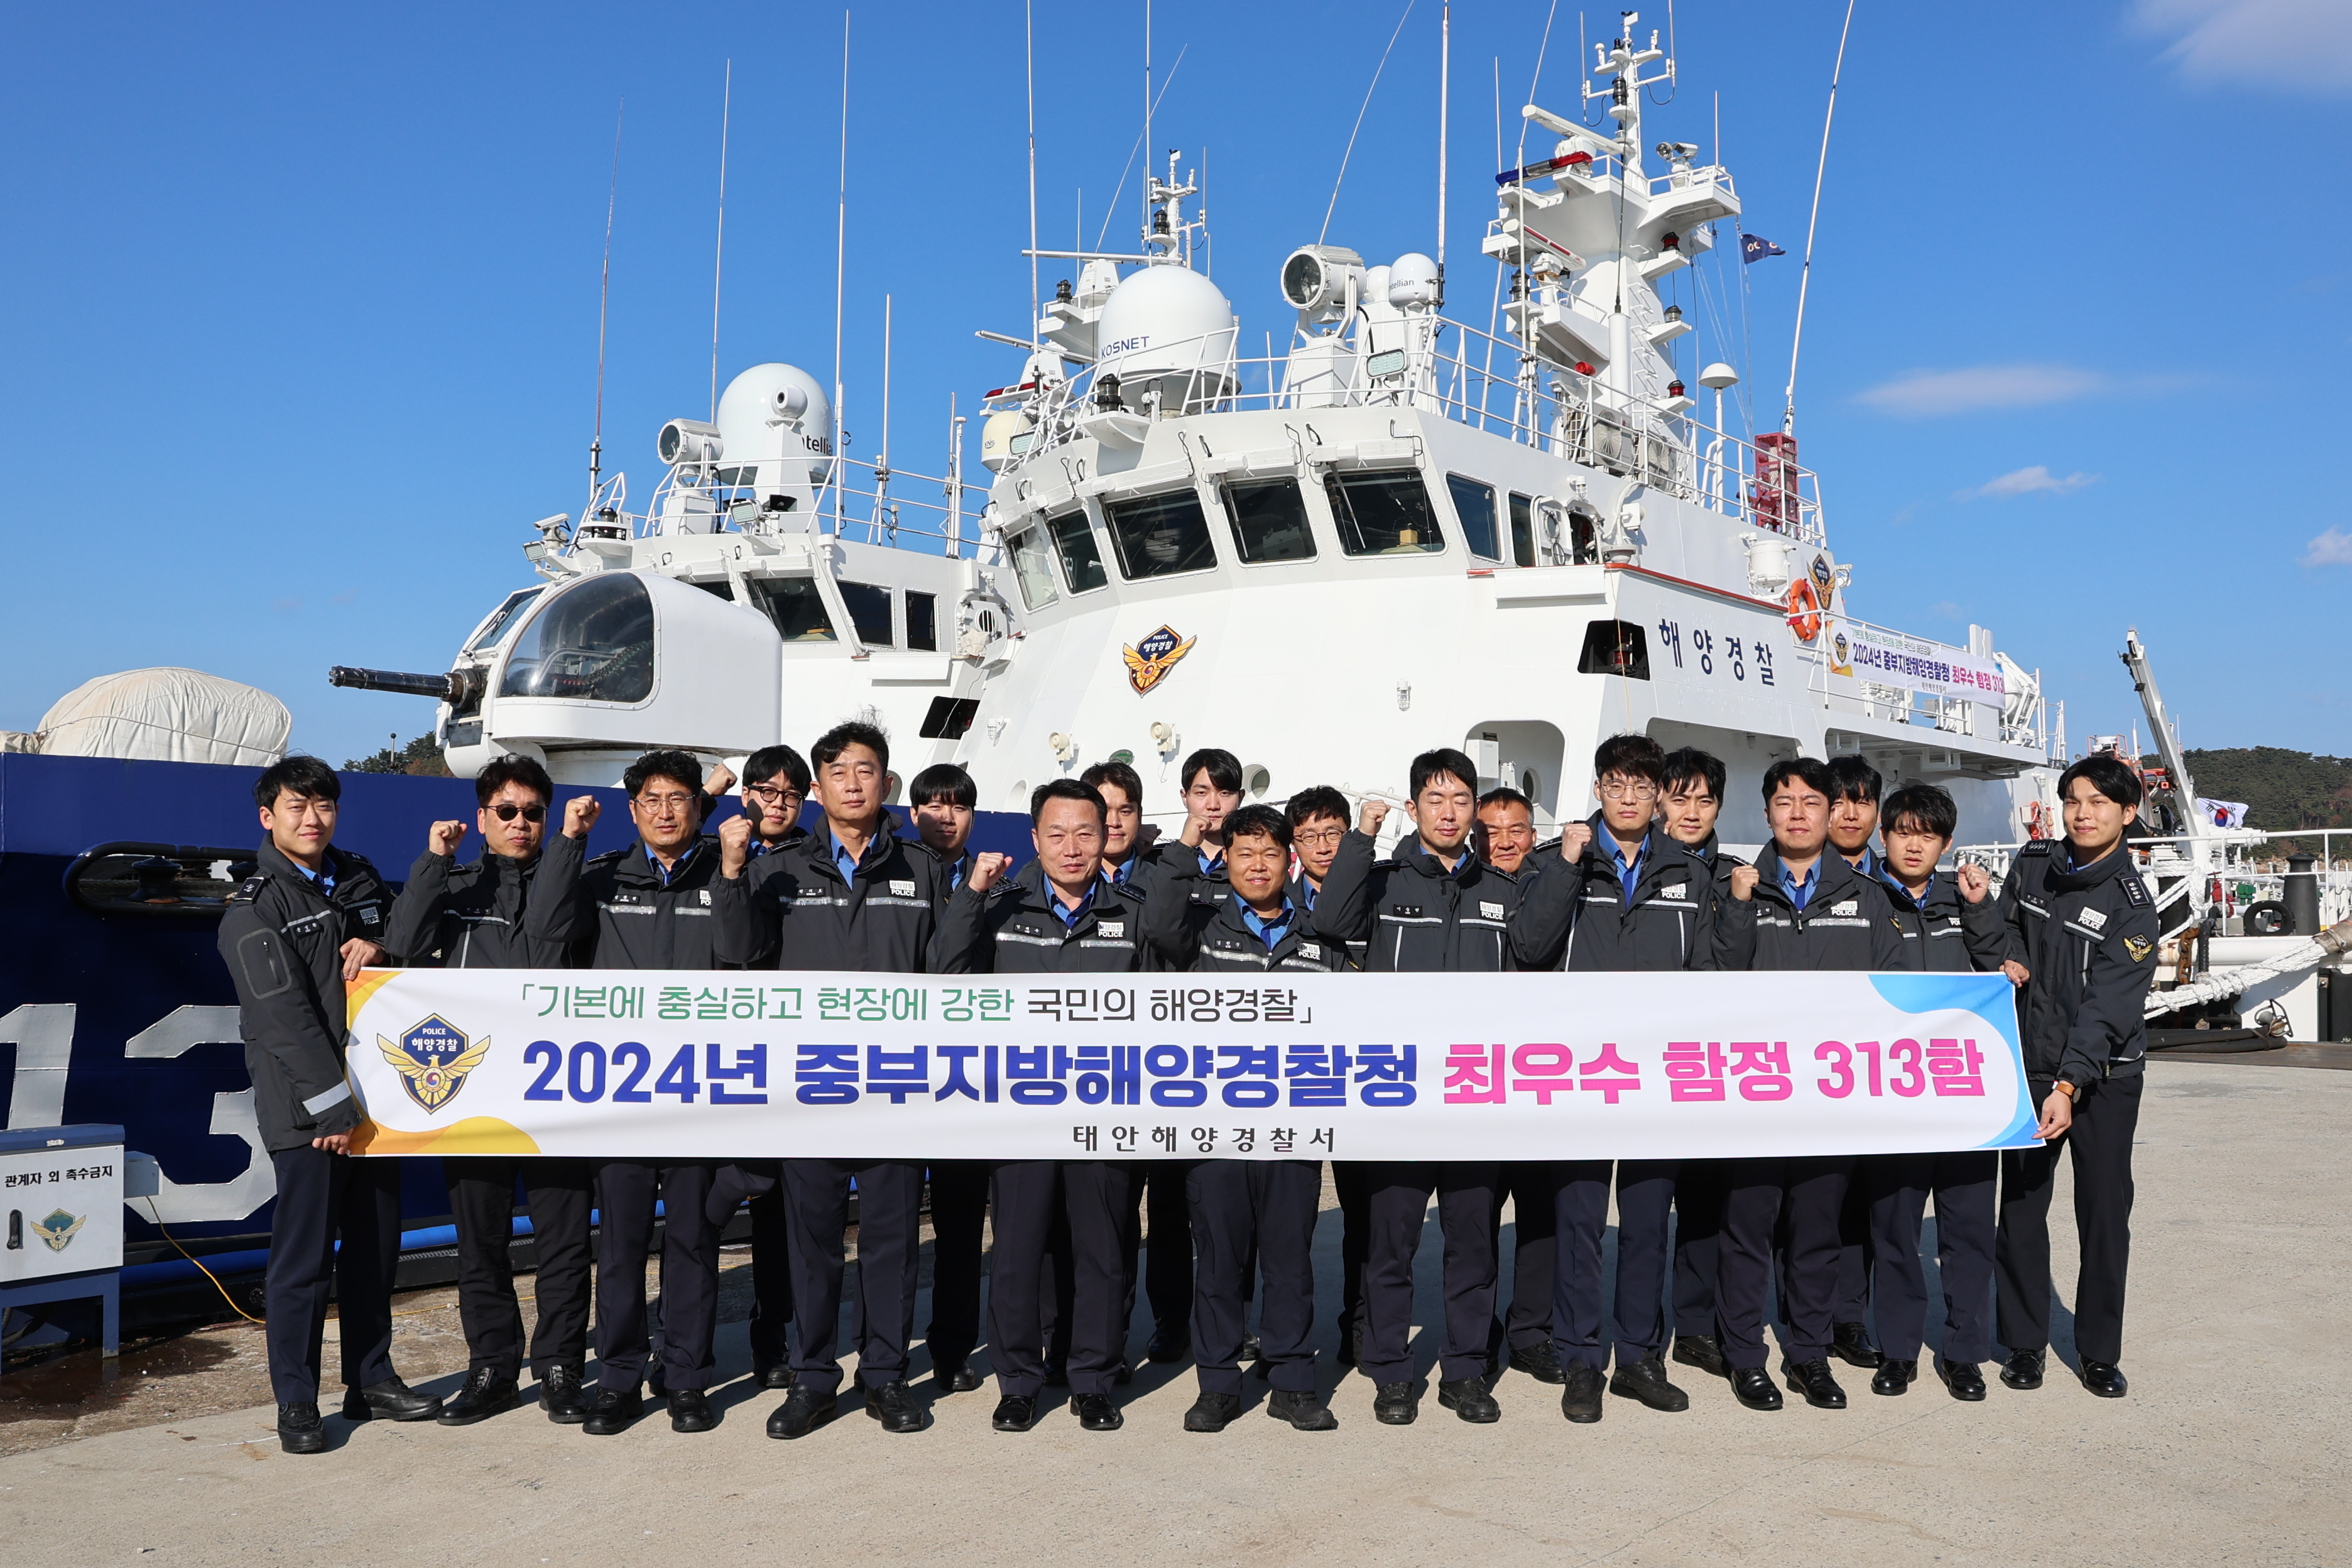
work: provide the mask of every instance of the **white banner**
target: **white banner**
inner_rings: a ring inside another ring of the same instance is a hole
[[[353,1145],[366,1154],[509,1153],[613,1157],[1563,1159],[1747,1156],[2032,1147],[2035,1115],[2021,1068],[2011,984],[2001,974],[1702,973],[1266,976],[919,976],[813,973],[374,970],[350,987],[350,1077],[370,1120]]]
[[[2006,680],[1995,659],[1931,641],[1838,621],[1828,637],[1832,673],[1947,696],[1958,696],[1997,705],[2006,700]]]

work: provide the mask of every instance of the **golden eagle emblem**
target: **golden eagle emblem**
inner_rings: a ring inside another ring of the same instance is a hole
[[[42,1218],[31,1222],[34,1229],[53,1251],[62,1251],[84,1226],[87,1216],[76,1216],[59,1208]]]
[[[1131,687],[1139,695],[1153,689],[1192,648],[1198,637],[1182,638],[1171,627],[1165,625],[1133,645],[1121,647]]]
[[[488,1037],[470,1045],[467,1037],[436,1014],[406,1032],[397,1043],[378,1035],[377,1043],[384,1060],[400,1074],[404,1090],[415,1102],[428,1112],[436,1111],[457,1096],[469,1075],[484,1059],[492,1043]]]
[[[2147,960],[2153,948],[2153,944],[2147,937],[2136,936],[2126,936],[2123,943],[2132,962],[2136,963]]]

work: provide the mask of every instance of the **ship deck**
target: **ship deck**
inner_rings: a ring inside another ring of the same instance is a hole
[[[1567,1426],[1549,1388],[1507,1373],[1499,1426],[1464,1426],[1427,1395],[1414,1428],[1374,1425],[1364,1379],[1339,1379],[1337,1433],[1301,1435],[1265,1418],[1256,1379],[1244,1416],[1216,1438],[1179,1429],[1195,1386],[1191,1368],[1145,1367],[1128,1394],[1126,1429],[1091,1436],[1057,1412],[1024,1437],[989,1431],[992,1391],[939,1397],[926,1435],[892,1437],[853,1414],[796,1444],[768,1441],[761,1424],[778,1397],[751,1388],[742,1322],[721,1327],[717,1432],[680,1437],[656,1415],[615,1439],[593,1440],[524,1407],[470,1428],[330,1423],[333,1452],[299,1460],[277,1450],[256,1329],[211,1331],[131,1355],[112,1384],[61,1366],[0,1387],[0,1517],[14,1563],[395,1562],[670,1563],[786,1548],[841,1563],[954,1559],[967,1568],[1106,1557],[1135,1564],[1323,1561],[1355,1564],[1821,1563],[1985,1564],[2340,1561],[2352,1515],[2343,1410],[2352,1380],[2333,1347],[2352,1248],[2351,1076],[2275,1072],[2346,1047],[2293,1047],[2229,1059],[2156,1063],[2142,1121],[2126,1401],[2095,1401],[2057,1366],[2043,1390],[1958,1405],[1931,1380],[1898,1400],[1870,1396],[1864,1373],[1844,1372],[1851,1409],[1748,1414],[1719,1382],[1677,1368],[1694,1408],[1664,1416],[1614,1398],[1597,1428]],[[414,1382],[454,1393],[465,1359],[446,1291],[404,1300],[398,1359]],[[2071,1363],[2072,1215],[2063,1177],[2053,1217],[2060,1255],[2056,1359]],[[1433,1358],[1438,1243],[1433,1219],[1420,1257],[1419,1353]],[[1338,1217],[1327,1212],[1316,1261],[1327,1289],[1338,1274]],[[1327,1366],[1334,1300],[1320,1300]],[[917,1393],[932,1394],[919,1348]]]

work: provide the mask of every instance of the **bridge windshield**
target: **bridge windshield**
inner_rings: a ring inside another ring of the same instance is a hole
[[[556,596],[530,621],[509,658],[499,689],[499,697],[557,698],[600,702],[637,703],[650,696],[653,687],[655,624],[650,595],[635,574],[603,573]]]

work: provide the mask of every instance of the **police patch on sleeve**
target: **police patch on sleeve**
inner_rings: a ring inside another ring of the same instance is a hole
[[[2149,939],[2136,934],[2123,938],[2123,944],[2131,961],[2135,963],[2146,961],[2153,950],[2154,944]]]

